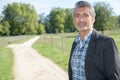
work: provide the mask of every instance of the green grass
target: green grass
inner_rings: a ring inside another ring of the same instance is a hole
[[[107,35],[110,36],[116,40],[116,39],[119,40],[120,40],[120,35]]]
[[[114,38],[116,44],[119,51],[120,53],[120,35],[108,35],[111,36],[113,38]]]
[[[42,35],[40,41],[40,42],[49,44],[54,47],[58,49],[59,50],[61,51],[59,52],[66,53],[70,53],[71,46],[74,39],[76,35],[76,33],[65,33],[63,34],[56,34]]]
[[[105,34],[113,38],[114,39],[116,44],[120,54],[120,30],[118,29],[119,30],[115,30],[109,31],[110,30],[106,31],[105,30]]]
[[[51,46],[51,45],[46,43],[46,44],[38,42],[41,40],[39,39],[33,46],[34,48],[44,56],[51,59],[51,60],[60,66],[65,70],[67,70],[68,61],[69,55],[67,54],[62,54],[60,50],[56,48]]]
[[[120,54],[120,41],[115,41],[118,49],[119,51]]]
[[[58,64],[62,68],[66,71],[67,71],[67,70],[69,55],[71,49],[72,43],[74,39],[77,34],[78,33],[69,33],[71,34],[67,33],[68,34],[64,33],[66,34],[48,34],[48,35],[46,34],[41,36],[41,38],[35,43],[34,43],[33,47],[44,56],[50,59],[54,62]],[[108,35],[112,37],[113,37],[116,43],[120,53],[120,35]]]
[[[5,48],[7,47],[0,47],[0,80],[13,80],[12,70],[13,62],[13,55],[11,49]]]

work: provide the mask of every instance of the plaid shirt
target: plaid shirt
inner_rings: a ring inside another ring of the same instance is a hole
[[[92,30],[91,31],[91,32],[87,34],[83,40],[81,40],[79,34],[76,38],[75,41],[77,44],[73,52],[71,60],[71,65],[73,74],[72,75],[72,80],[86,80],[85,67],[84,62],[85,64],[85,59],[86,53],[90,39],[91,38]]]

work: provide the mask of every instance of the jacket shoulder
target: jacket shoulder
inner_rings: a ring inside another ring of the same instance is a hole
[[[115,40],[111,37],[98,32],[99,31],[93,31],[93,32],[92,36],[93,40],[104,41],[113,41]]]

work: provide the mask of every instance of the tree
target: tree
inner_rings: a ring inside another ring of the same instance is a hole
[[[117,18],[117,22],[116,25],[119,30],[120,28],[120,14]]]
[[[35,10],[34,7],[29,4],[25,4],[19,3],[21,4],[15,3],[11,4],[7,4],[9,5],[5,6],[3,13],[4,14],[3,21],[8,21],[10,25],[10,34],[13,35],[17,35],[24,34],[22,35],[27,34],[36,34],[37,32],[37,30],[36,30],[38,26],[38,24],[37,15]]]
[[[4,21],[3,23],[2,21],[3,29],[3,35],[7,35],[7,37],[10,33],[10,29],[9,31],[10,27],[9,22],[8,21]]]
[[[0,23],[2,20],[2,16],[0,16]]]
[[[53,8],[51,12],[50,13],[49,17],[50,27],[52,31],[51,30],[52,33],[63,32],[64,30],[65,16],[66,16],[65,11],[64,9],[60,8]]]
[[[37,30],[38,34],[41,34],[45,32],[44,27],[45,26],[41,23],[40,23]]]
[[[0,35],[7,35],[7,37],[10,33],[10,29],[9,31],[10,26],[8,22],[6,21],[2,22],[0,24]]]
[[[112,25],[111,21],[112,13],[112,8],[109,6],[110,5],[103,2],[97,2],[94,6],[96,14],[96,18],[94,19],[96,20],[94,24],[94,26],[97,30],[101,30],[103,32],[105,30],[110,28],[111,26],[112,28],[111,23]]]
[[[3,25],[0,24],[0,35],[3,35],[4,31],[3,30]]]
[[[65,18],[64,31],[67,32],[74,32],[76,30],[73,24],[73,18],[72,13],[72,9],[67,8],[66,10],[65,8],[66,17]]]
[[[52,30],[53,26],[52,28],[49,20],[49,16],[50,15],[46,16],[44,21],[45,29],[46,33],[52,33],[53,31],[52,32],[53,28]]]

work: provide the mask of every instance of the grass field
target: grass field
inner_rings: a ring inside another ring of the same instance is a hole
[[[13,71],[12,73],[13,61],[13,54],[11,49],[6,47],[8,46],[6,45],[16,43],[22,43],[30,39],[31,38],[35,37],[33,36],[12,36],[8,37],[0,37],[0,80],[14,80],[13,77],[13,73],[12,75]]]
[[[114,38],[116,44],[120,54],[120,35],[108,35],[111,36],[113,38]]]
[[[51,60],[60,66],[66,71],[67,71],[67,70],[69,55],[72,43],[74,39],[77,34],[78,33],[70,33],[66,34],[67,33],[63,34],[51,34],[47,35],[47,34],[41,36],[41,37],[33,46],[34,48],[44,56],[51,59]],[[112,37],[113,37],[116,43],[119,50],[120,52],[120,35],[108,35]]]

